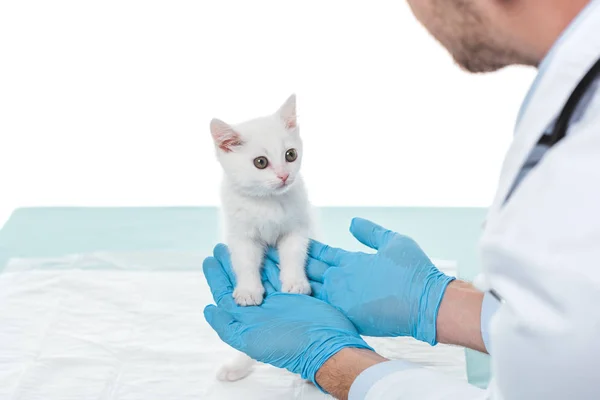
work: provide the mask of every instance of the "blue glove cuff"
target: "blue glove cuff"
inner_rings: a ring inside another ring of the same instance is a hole
[[[424,288],[419,304],[419,319],[414,337],[418,340],[428,343],[434,347],[437,343],[437,319],[439,308],[447,287],[449,283],[455,280],[456,278],[444,274],[435,267],[426,278]]]

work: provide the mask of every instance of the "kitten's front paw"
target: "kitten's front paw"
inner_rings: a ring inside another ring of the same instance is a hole
[[[286,293],[299,294],[304,294],[308,295],[311,294],[311,288],[309,283],[306,278],[286,279],[281,278],[282,280],[282,292]]]
[[[262,303],[264,294],[264,289],[262,285],[257,287],[238,287],[234,290],[233,295],[235,301],[238,305],[243,306],[250,306],[259,305]]]

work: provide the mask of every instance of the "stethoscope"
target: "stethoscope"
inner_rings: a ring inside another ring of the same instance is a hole
[[[558,117],[550,135],[542,135],[538,142],[538,145],[542,145],[548,148],[548,149],[561,141],[566,135],[573,115],[583,97],[599,75],[600,75],[600,58],[591,68],[575,88]],[[489,293],[499,301],[503,303],[504,301],[500,295],[493,289],[488,289]]]

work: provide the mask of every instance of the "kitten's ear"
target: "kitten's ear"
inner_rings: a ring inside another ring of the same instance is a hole
[[[215,143],[219,148],[225,152],[229,152],[233,151],[233,148],[237,146],[241,146],[243,143],[240,136],[231,126],[224,122],[218,119],[212,119],[210,123],[210,128],[213,139]]]
[[[296,101],[296,95],[292,94],[280,108],[278,111],[279,116],[282,118],[287,129],[295,129],[297,126]]]

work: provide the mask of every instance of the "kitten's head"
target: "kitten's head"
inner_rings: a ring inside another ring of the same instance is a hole
[[[211,120],[210,129],[215,145],[218,159],[228,179],[236,189],[247,195],[256,196],[265,196],[278,195],[286,192],[294,183],[298,177],[302,158],[302,142],[299,135],[296,112],[296,98],[293,94],[281,107],[278,111],[271,115],[254,119],[237,125],[230,125],[218,119]]]

